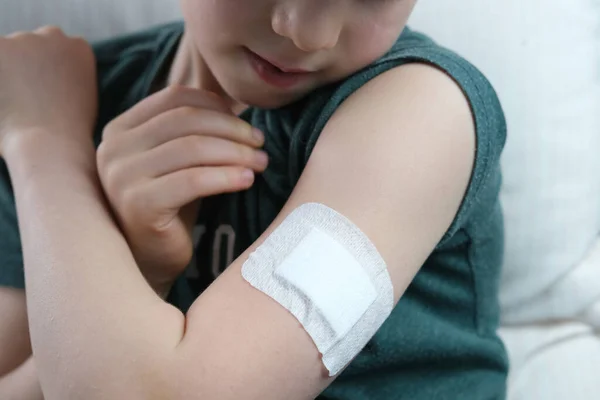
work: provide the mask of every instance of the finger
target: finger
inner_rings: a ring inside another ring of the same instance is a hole
[[[47,25],[40,27],[34,31],[35,33],[45,35],[50,35],[57,34],[55,35],[65,36],[64,32],[59,26],[51,25]]]
[[[129,110],[109,123],[108,127],[118,131],[131,129],[139,126],[160,114],[172,109],[188,106],[193,107],[208,109],[234,115],[223,99],[215,93],[186,87],[179,85],[172,85],[148,97],[137,104]]]
[[[251,147],[220,138],[199,136],[194,135],[176,139],[168,142],[151,150],[132,157],[132,161],[126,167],[131,175],[140,177],[157,178],[184,169],[206,166],[219,166],[234,165],[252,169],[258,172],[264,171],[268,164],[268,157],[266,153]]]
[[[175,139],[193,135],[210,136],[228,140],[255,147],[262,146],[264,142],[264,136],[249,124],[238,117],[211,110],[182,107],[164,113],[152,119],[145,124],[131,131],[121,144],[126,152],[148,150],[159,146]]]
[[[25,36],[28,34],[30,34],[30,32],[24,31],[15,31],[3,36],[8,39],[13,39]]]
[[[139,198],[143,198],[145,205],[154,210],[173,210],[178,209],[198,199],[219,194],[236,192],[248,189],[254,183],[254,175],[251,170],[247,170],[241,167],[227,167],[200,167],[181,170],[147,182],[137,188]]]

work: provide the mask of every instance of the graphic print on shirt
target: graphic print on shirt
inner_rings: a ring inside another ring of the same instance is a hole
[[[185,277],[193,288],[195,292],[200,293],[206,289],[236,258],[235,250],[236,238],[236,233],[233,227],[228,224],[217,225],[215,230],[209,232],[206,225],[195,225],[193,232],[194,253],[191,261],[185,272]]]

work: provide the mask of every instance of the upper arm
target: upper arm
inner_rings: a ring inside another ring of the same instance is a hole
[[[469,106],[459,87],[447,76],[434,68],[419,64],[410,64],[387,72],[367,84],[348,99],[336,112],[323,131],[306,167],[289,200],[271,225],[195,302],[188,313],[186,332],[170,367],[172,381],[177,382],[174,398],[233,399],[313,399],[332,382],[321,363],[319,354],[311,339],[297,320],[283,307],[251,286],[241,277],[241,267],[248,257],[295,208],[309,202],[322,203],[336,210],[358,226],[376,247],[387,265],[397,301],[452,222],[460,205],[471,177],[475,150],[474,126]]]
[[[25,296],[25,290],[6,287],[0,287],[0,378],[13,370],[26,361],[32,352],[30,343]]]

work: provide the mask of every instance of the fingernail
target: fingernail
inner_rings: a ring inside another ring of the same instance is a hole
[[[251,183],[254,179],[254,172],[250,169],[245,169],[242,173],[242,177],[243,181],[247,183]]]
[[[265,139],[263,132],[256,128],[253,128],[252,130],[252,134],[255,140],[258,142],[262,143]]]
[[[260,165],[265,166],[267,166],[269,162],[269,157],[267,153],[263,151],[257,151],[256,157]]]

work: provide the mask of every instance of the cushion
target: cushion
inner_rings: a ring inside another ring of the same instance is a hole
[[[501,332],[507,346],[511,362],[511,371],[508,384],[508,400],[583,400],[598,399],[600,392],[600,380],[597,373],[600,362],[600,337],[589,325],[578,322],[555,322],[537,326],[505,327]]]

